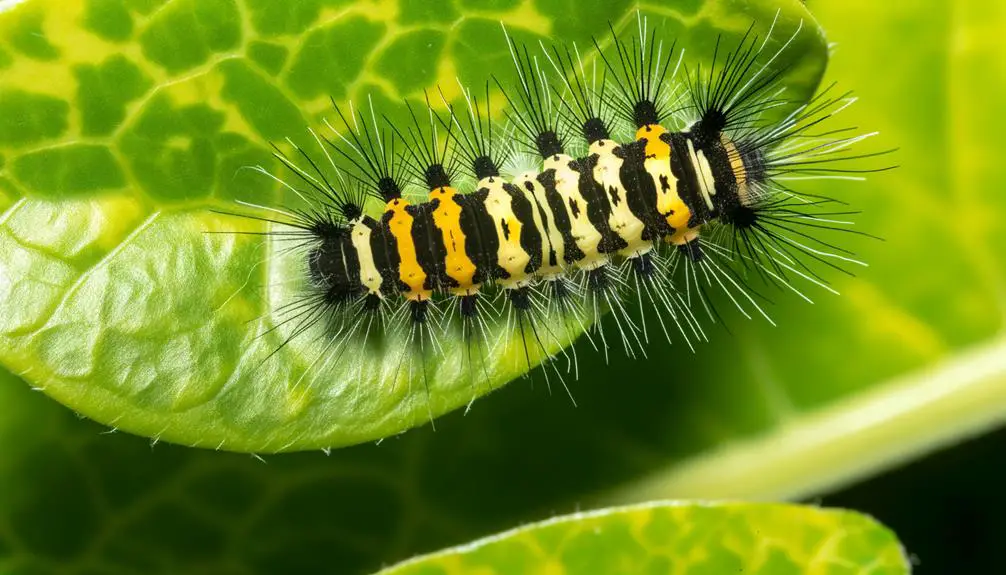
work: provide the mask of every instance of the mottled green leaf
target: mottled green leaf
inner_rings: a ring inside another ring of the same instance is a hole
[[[32,144],[44,139],[61,136],[67,128],[67,117],[70,108],[68,103],[62,99],[11,88],[0,88],[0,143],[7,145],[19,145]]]
[[[440,9],[427,2],[372,4],[323,1],[297,3],[259,0],[88,1],[26,0],[0,12],[0,30],[9,32],[10,63],[0,73],[0,187],[4,206],[0,231],[0,361],[60,401],[105,424],[163,440],[221,449],[266,452],[346,445],[393,435],[456,408],[528,371],[521,344],[491,336],[487,381],[474,383],[460,343],[449,342],[425,375],[398,366],[404,343],[392,337],[384,354],[367,350],[328,362],[329,339],[309,334],[282,346],[295,324],[282,325],[276,310],[290,301],[306,279],[303,257],[281,256],[278,243],[232,232],[262,232],[263,224],[209,211],[241,209],[236,200],[276,206],[290,200],[277,184],[248,167],[277,168],[269,153],[269,141],[302,141],[332,113],[328,96],[360,102],[372,97],[379,112],[401,118],[404,98],[419,99],[423,91],[442,86],[448,98],[458,95],[456,77],[478,88],[493,74],[505,75],[511,63],[500,22],[519,42],[562,41],[589,47],[591,35],[606,37],[608,23],[631,33],[640,14],[668,41],[676,39],[690,61],[709,60],[716,39],[735,40],[754,22],[763,33],[774,23],[773,41],[779,44],[803,23],[792,50],[775,64],[794,63],[787,84],[793,98],[808,97],[826,62],[824,39],[801,3],[795,0],[712,1],[674,5],[605,1],[469,5]],[[614,376],[621,367],[596,371]]]
[[[909,573],[909,562],[893,534],[875,521],[851,512],[786,505],[738,503],[710,505],[660,502],[636,507],[613,508],[561,517],[524,527],[410,561],[382,571],[380,575],[445,575],[477,573],[482,575],[636,573],[736,573],[772,575],[799,574],[897,575]]]

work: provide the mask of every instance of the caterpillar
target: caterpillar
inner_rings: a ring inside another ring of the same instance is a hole
[[[463,102],[455,105],[441,91],[426,95],[425,108],[407,103],[409,121],[392,121],[375,110],[332,103],[335,116],[323,132],[308,128],[310,146],[289,139],[273,151],[284,172],[254,167],[286,190],[295,201],[277,207],[241,203],[268,215],[238,214],[267,222],[271,241],[286,242],[300,266],[288,271],[303,288],[274,311],[272,330],[284,331],[280,349],[301,336],[321,341],[301,380],[308,384],[322,377],[328,365],[353,361],[355,353],[381,353],[394,368],[392,380],[420,384],[429,398],[429,363],[444,355],[444,340],[461,346],[469,380],[491,382],[489,360],[497,346],[516,346],[527,372],[540,362],[545,383],[578,375],[574,339],[581,334],[601,354],[619,346],[629,356],[647,356],[652,333],[693,347],[707,338],[705,324],[722,320],[716,300],[724,300],[746,317],[773,321],[753,280],[809,299],[798,281],[834,292],[821,267],[846,273],[862,263],[828,237],[831,233],[870,235],[852,228],[837,200],[797,191],[790,183],[817,178],[859,179],[868,169],[845,168],[845,163],[886,153],[854,153],[850,149],[875,134],[828,126],[827,121],[855,100],[850,94],[824,89],[805,104],[788,101],[782,81],[786,68],[778,62],[799,32],[771,45],[775,21],[763,38],[751,27],[729,51],[717,40],[710,65],[691,68],[673,44],[665,45],[640,17],[637,35],[620,36],[611,28],[611,51],[594,41],[595,57],[584,59],[577,46],[539,46],[535,52],[504,34],[513,64],[513,79],[494,78],[477,94],[459,82]],[[502,100],[502,117],[493,111]]]

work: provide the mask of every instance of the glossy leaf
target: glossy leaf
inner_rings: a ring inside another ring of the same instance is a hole
[[[486,575],[541,573],[589,574],[602,573],[744,573],[771,575],[806,574],[892,575],[909,573],[909,563],[892,532],[872,520],[851,512],[785,505],[761,504],[727,504],[707,505],[667,502],[635,507],[614,508],[562,517],[523,527],[466,545],[409,561],[381,572],[381,575],[448,575],[475,572]]]
[[[591,35],[604,35],[607,21],[627,31],[636,25],[636,4],[601,2],[571,7],[559,2],[496,6],[464,5],[464,15],[407,0],[376,10],[370,4],[320,0],[292,3],[262,0],[88,1],[27,0],[0,12],[0,34],[10,38],[0,70],[0,148],[5,207],[0,223],[0,327],[0,361],[73,409],[108,425],[168,441],[231,450],[269,452],[346,445],[392,435],[458,407],[528,371],[523,348],[500,321],[490,336],[486,382],[465,368],[465,345],[449,340],[426,369],[402,364],[406,345],[393,336],[384,351],[352,347],[333,351],[334,340],[320,328],[290,340],[299,323],[277,313],[307,281],[304,256],[257,236],[231,233],[263,231],[262,223],[210,213],[209,209],[239,210],[238,201],[285,206],[278,184],[246,167],[278,167],[268,154],[267,141],[301,140],[331,112],[328,98],[363,100],[372,93],[378,109],[394,118],[404,107],[398,101],[440,84],[449,96],[457,93],[456,74],[475,87],[510,64],[499,21],[520,41],[559,40],[587,46]],[[690,54],[709,59],[718,34],[734,40],[755,20],[763,32],[774,23],[774,43],[805,24],[784,61],[794,64],[788,86],[794,99],[813,90],[825,62],[824,42],[801,3],[794,0],[707,1],[670,8],[661,3],[642,3],[640,13]]]

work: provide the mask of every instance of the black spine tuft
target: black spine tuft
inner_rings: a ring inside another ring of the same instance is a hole
[[[496,165],[490,157],[486,155],[476,156],[472,162],[474,173],[477,179],[481,179],[491,177],[499,177],[499,171]]]
[[[415,300],[410,302],[409,308],[410,310],[410,316],[413,323],[418,324],[423,324],[427,322],[429,311],[429,300],[421,300],[417,301]]]
[[[326,146],[335,152],[346,163],[342,166],[348,169],[349,173],[360,185],[364,195],[380,198],[385,203],[401,197],[402,189],[396,167],[393,135],[368,124],[362,113],[358,110],[356,116],[345,114],[332,98],[332,104],[346,132],[338,136],[346,145],[340,145],[326,138],[322,138]],[[362,198],[356,204],[362,206]]]
[[[604,292],[611,288],[611,282],[607,268],[607,266],[601,266],[587,271],[587,286],[590,292],[595,293],[599,293]]]
[[[678,251],[687,256],[692,262],[699,262],[703,260],[704,254],[699,242],[700,241],[692,240],[679,245],[678,246]]]
[[[660,118],[655,103],[648,99],[643,99],[636,102],[633,108],[633,121],[635,126],[641,127],[660,123]]]
[[[719,108],[710,108],[703,111],[702,117],[692,129],[692,133],[701,134],[708,137],[714,138],[720,134],[728,125],[728,118],[725,112]]]
[[[482,104],[476,95],[462,88],[467,105],[467,114],[463,114],[468,129],[463,128],[453,106],[441,91],[441,98],[448,111],[448,120],[440,123],[447,131],[448,138],[456,144],[456,151],[477,181],[489,177],[499,177],[499,166],[505,161],[509,146],[504,146],[500,149],[494,146],[489,87],[488,81],[485,86],[484,104],[486,109],[483,114]]]
[[[560,113],[553,104],[549,94],[555,88],[549,88],[544,72],[540,68],[537,58],[531,57],[526,46],[520,46],[511,38],[507,36],[518,82],[518,86],[506,87],[494,75],[494,80],[508,102],[509,108],[505,114],[521,135],[525,145],[545,158],[564,151],[564,139],[560,133]]]
[[[755,207],[742,205],[736,205],[724,212],[722,216],[724,223],[734,226],[742,230],[754,227],[758,221],[758,212]]]
[[[410,103],[405,102],[413,123],[405,133],[398,126],[385,116],[386,120],[397,135],[408,144],[406,148],[407,152],[403,159],[411,176],[417,184],[422,183],[429,191],[442,187],[450,186],[455,173],[457,156],[451,144],[454,140],[450,137],[454,127],[454,122],[446,122],[433,110],[427,95],[425,108],[429,118],[427,130],[422,127],[418,116]],[[442,147],[438,145],[436,124],[446,126],[447,134]]]
[[[656,273],[657,269],[653,259],[653,255],[649,252],[631,259],[634,273],[641,278],[648,278],[653,277]]]
[[[472,295],[464,295],[458,298],[459,312],[462,318],[473,318],[478,316],[478,308],[477,303],[478,297],[476,293]]]
[[[363,211],[362,207],[353,203],[344,203],[340,208],[340,212],[347,221],[353,221],[363,217]]]
[[[374,293],[368,293],[363,299],[362,309],[366,312],[375,312],[380,309],[382,300],[380,296]]]
[[[524,312],[530,310],[531,306],[531,299],[529,287],[521,287],[515,289],[507,290],[507,295],[510,302],[516,310]]]
[[[721,58],[721,38],[717,37],[711,64],[705,74],[700,65],[694,74],[689,73],[688,81],[693,107],[698,112],[700,128],[706,133],[715,134],[726,130],[743,131],[753,129],[759,123],[759,111],[770,108],[779,103],[770,93],[778,80],[789,68],[790,64],[782,63],[769,70],[757,65],[757,61],[765,45],[754,32],[754,24],[752,24],[734,49]]]
[[[558,111],[565,124],[578,129],[589,145],[603,139],[608,139],[610,133],[608,127],[612,114],[606,105],[605,96],[605,82],[602,74],[599,88],[596,70],[591,78],[587,77],[583,62],[577,52],[575,65],[573,55],[568,47],[562,52],[553,45],[551,57],[546,50],[545,55],[552,64],[559,82],[553,84],[551,90],[560,104]]]
[[[386,203],[401,197],[402,193],[401,187],[394,178],[386,176],[380,178],[377,182],[377,189],[382,200]]]
[[[597,117],[591,117],[584,122],[582,128],[582,132],[588,143],[592,144],[598,141],[611,138],[607,127],[604,121]]]
[[[438,188],[450,186],[450,179],[443,165],[439,163],[435,163],[428,166],[425,171],[424,177],[427,187],[432,190]]]
[[[535,139],[536,148],[541,157],[546,158],[554,155],[563,153],[563,147],[556,132],[550,130],[539,133]]]
[[[648,125],[659,124],[670,115],[669,77],[675,72],[670,67],[675,51],[674,43],[665,53],[662,43],[657,40],[656,29],[645,35],[645,19],[639,23],[641,32],[639,42],[634,38],[626,44],[615,32],[613,26],[609,25],[616,58],[609,58],[595,39],[594,44],[604,63],[606,69],[614,80],[616,89],[610,105],[618,115],[638,128]]]

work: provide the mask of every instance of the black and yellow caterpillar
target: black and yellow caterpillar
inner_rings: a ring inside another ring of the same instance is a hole
[[[536,57],[508,38],[517,81],[495,83],[507,102],[508,130],[495,127],[488,108],[489,86],[482,102],[464,90],[468,111],[457,113],[447,102],[440,113],[427,103],[428,127],[411,108],[412,126],[365,121],[362,112],[336,110],[345,128],[332,138],[315,136],[325,159],[296,147],[297,155],[276,154],[295,177],[282,180],[307,206],[282,210],[305,249],[310,293],[295,305],[293,337],[322,320],[336,339],[368,338],[386,328],[385,310],[404,321],[416,350],[437,350],[435,330],[446,310],[459,319],[469,346],[487,331],[480,327],[489,299],[502,299],[531,365],[529,347],[544,350],[541,315],[552,309],[583,324],[583,315],[611,311],[626,350],[643,349],[645,321],[632,318],[625,301],[653,308],[663,333],[678,332],[688,341],[705,338],[694,307],[710,310],[706,290],[723,291],[746,316],[751,308],[768,318],[743,280],[752,273],[802,295],[790,280],[797,277],[828,288],[809,262],[843,269],[851,255],[818,237],[818,231],[849,230],[826,209],[827,199],[797,194],[785,180],[847,173],[834,164],[863,157],[844,154],[865,137],[819,126],[851,100],[848,95],[830,96],[827,90],[806,104],[790,104],[780,97],[779,82],[785,68],[770,66],[790,42],[769,56],[751,30],[721,59],[718,45],[708,71],[687,72],[683,90],[672,81],[683,60],[644,33],[629,45],[613,34],[614,55],[600,54],[602,81],[585,73],[578,55],[554,48]],[[517,148],[525,148],[538,158],[537,170],[503,173]],[[367,214],[367,197],[384,204],[381,214]],[[422,188],[425,201],[409,201],[408,186]],[[766,115],[789,104],[788,115]],[[321,165],[351,178],[333,178]]]

